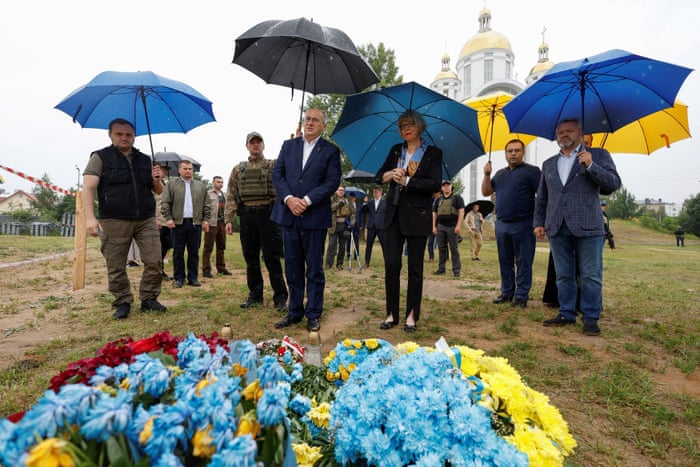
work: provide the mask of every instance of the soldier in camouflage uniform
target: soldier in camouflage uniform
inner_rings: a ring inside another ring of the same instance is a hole
[[[240,241],[246,265],[247,283],[249,290],[248,300],[240,305],[244,309],[263,304],[263,280],[260,261],[261,250],[273,290],[273,300],[276,310],[287,312],[288,291],[282,272],[281,259],[283,252],[282,240],[279,226],[269,219],[276,194],[272,181],[272,172],[274,161],[264,158],[264,140],[258,132],[250,132],[246,138],[246,146],[249,152],[248,160],[240,163],[233,169],[229,178],[226,198],[225,215],[226,231],[229,235],[233,233],[233,218],[238,214],[240,222]]]

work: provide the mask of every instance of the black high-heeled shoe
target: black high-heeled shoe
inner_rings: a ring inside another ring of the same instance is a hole
[[[396,321],[383,321],[380,325],[380,329],[383,330],[388,330],[396,326],[399,323]]]

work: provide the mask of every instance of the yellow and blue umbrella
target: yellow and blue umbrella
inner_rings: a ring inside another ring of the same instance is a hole
[[[648,115],[627,125],[612,133],[599,133],[593,134],[592,146],[605,148],[612,153],[627,153],[648,155],[664,147],[670,148],[671,144],[691,137],[688,122],[688,106],[677,100],[674,106]]]

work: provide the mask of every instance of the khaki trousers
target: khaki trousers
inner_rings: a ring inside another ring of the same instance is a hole
[[[161,289],[162,260],[161,256],[160,235],[154,218],[139,220],[101,219],[100,223],[103,229],[100,235],[101,239],[101,250],[106,262],[109,292],[114,296],[113,307],[125,303],[132,303],[134,299],[126,269],[127,256],[132,240],[135,240],[140,251],[143,264],[143,270],[139,288],[139,300],[155,299],[159,296]]]

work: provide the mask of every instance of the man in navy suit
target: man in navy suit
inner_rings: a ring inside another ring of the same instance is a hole
[[[599,204],[599,192],[612,193],[621,186],[621,180],[610,154],[605,149],[584,147],[582,140],[583,134],[578,119],[568,119],[560,122],[557,129],[557,141],[561,152],[543,162],[542,173],[535,201],[534,232],[538,239],[549,238],[550,247],[555,265],[559,304],[559,314],[554,318],[543,321],[545,326],[563,326],[575,323],[577,290],[576,274],[578,269],[581,285],[580,309],[583,315],[583,334],[595,336],[600,334],[598,323],[602,309],[602,259],[605,236],[603,217]]]
[[[305,115],[303,136],[284,141],[272,173],[277,198],[270,218],[281,226],[283,239],[286,277],[289,290],[289,311],[285,318],[275,324],[275,328],[283,328],[299,322],[306,316],[308,331],[318,331],[320,327],[325,281],[323,269],[323,249],[328,228],[333,224],[330,205],[331,197],[341,182],[340,149],[320,136],[326,127],[325,115],[320,109],[308,109]],[[305,289],[308,300],[304,306]]]
[[[369,267],[373,246],[375,238],[378,238],[383,252],[384,246],[384,233],[382,227],[384,212],[384,205],[385,201],[382,198],[382,187],[378,185],[373,188],[373,199],[367,202],[363,207],[363,212],[367,212],[368,216],[366,226],[367,236],[366,240],[365,261],[365,268]]]

